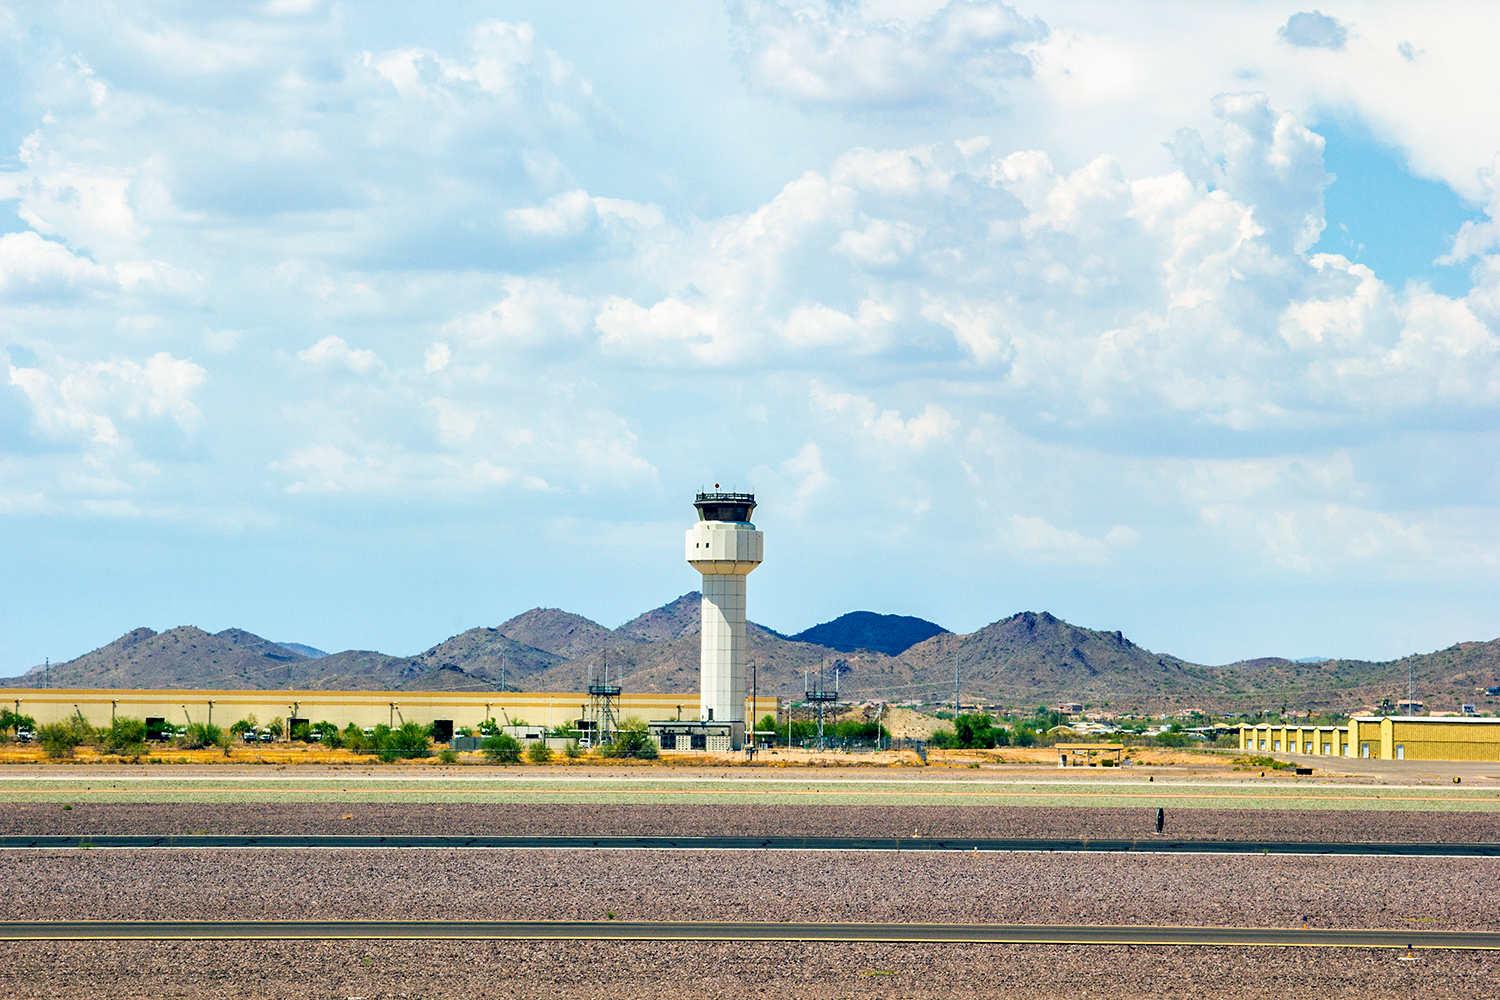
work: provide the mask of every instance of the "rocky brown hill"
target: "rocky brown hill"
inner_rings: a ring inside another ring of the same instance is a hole
[[[618,633],[582,616],[552,608],[536,608],[517,616],[502,624],[494,631],[515,641],[563,658],[574,658],[617,643],[623,639]]]
[[[621,635],[637,641],[651,643],[668,641],[690,635],[697,635],[700,627],[701,603],[701,593],[694,590],[661,607],[645,613],[619,627],[616,631]]]
[[[1167,712],[1190,708],[1213,712],[1348,713],[1405,696],[1408,666],[1430,711],[1454,711],[1462,702],[1500,712],[1500,699],[1484,696],[1485,687],[1500,685],[1500,641],[1461,643],[1437,652],[1383,662],[1330,660],[1308,664],[1270,656],[1217,666],[1196,664],[1138,646],[1121,633],[1082,628],[1045,613],[1022,612],[967,635],[939,632],[891,656],[850,639],[852,627],[822,643],[802,641],[816,629],[789,638],[751,622],[747,636],[747,658],[760,693],[800,701],[807,677],[823,670],[827,686],[836,683],[845,700],[941,703],[951,701],[956,666],[961,701],[1025,709],[1066,700],[1118,712]],[[50,671],[52,687],[491,691],[509,689],[580,691],[605,674],[628,690],[690,693],[699,689],[699,594],[689,593],[614,630],[558,609],[533,609],[497,627],[471,629],[408,658],[355,649],[315,658],[237,628],[211,634],[188,625],[159,633],[142,628]],[[42,686],[41,667],[0,682],[0,687]]]

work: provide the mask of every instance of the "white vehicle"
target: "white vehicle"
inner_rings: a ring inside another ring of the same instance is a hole
[[[585,736],[581,736],[578,741],[579,748],[586,750],[591,747],[591,742],[589,737]]]

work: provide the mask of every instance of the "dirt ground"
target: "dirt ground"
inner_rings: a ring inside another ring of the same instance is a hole
[[[514,998],[518,1000],[701,1000],[720,996],[783,1000],[956,1000],[974,998],[1045,1000],[1148,1000],[1176,996],[1202,998],[1289,996],[1339,1000],[1465,1000],[1492,995],[1499,961],[1491,952],[1423,952],[1415,963],[1383,949],[962,945],[936,947],[899,944],[636,942],[287,941],[283,942],[32,942],[0,944],[0,997],[171,1000],[256,997],[271,1000],[393,1000],[397,998]]]
[[[668,920],[1088,924],[1481,930],[1500,930],[1500,861],[1487,858],[1440,859],[1255,855],[1177,857],[1145,854],[967,853],[963,852],[617,851],[425,849],[223,850],[98,849],[14,852],[6,856],[7,893],[0,897],[0,920],[41,919],[556,920]]]

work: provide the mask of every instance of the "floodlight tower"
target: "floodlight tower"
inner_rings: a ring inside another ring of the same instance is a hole
[[[694,502],[700,521],[686,532],[686,558],[703,576],[701,650],[701,722],[730,723],[730,749],[739,750],[744,744],[746,577],[763,561],[763,534],[749,521],[756,505],[753,493],[718,492],[717,483],[714,492],[698,492]]]

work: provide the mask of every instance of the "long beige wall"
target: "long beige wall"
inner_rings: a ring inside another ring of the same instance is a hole
[[[490,716],[503,723],[520,719],[530,724],[565,725],[587,715],[589,696],[575,692],[479,692],[262,691],[70,689],[13,689],[4,691],[0,704],[45,724],[80,715],[94,726],[107,726],[115,715],[137,718],[160,717],[176,725],[210,721],[225,727],[253,713],[263,726],[274,718],[299,718],[365,727],[414,721],[425,725],[437,719],[453,720],[455,727],[476,726]],[[625,692],[618,700],[617,717],[639,716],[648,721],[699,718],[699,694],[657,694]],[[746,699],[746,708],[757,719],[767,714],[785,715],[778,698]]]

